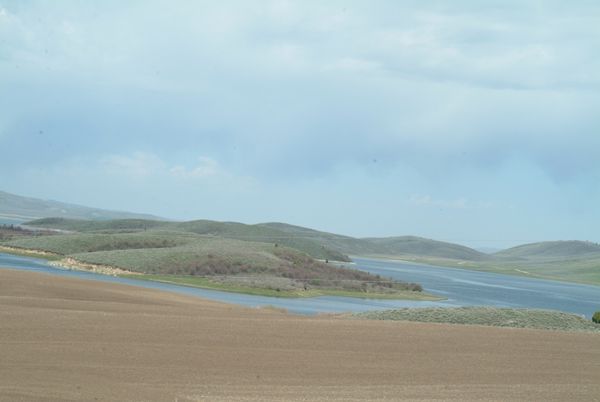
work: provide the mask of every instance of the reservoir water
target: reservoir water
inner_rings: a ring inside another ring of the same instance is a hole
[[[222,302],[242,305],[250,307],[271,306],[284,308],[291,312],[305,314],[376,310],[405,307],[454,306],[486,306],[551,309],[585,315],[590,318],[594,311],[600,310],[600,287],[562,282],[448,268],[394,261],[355,258],[356,268],[384,276],[422,284],[426,292],[447,298],[440,302],[420,301],[361,299],[355,298],[326,296],[311,298],[287,298],[265,297],[194,288],[184,286],[115,277],[79,271],[61,269],[51,266],[44,260],[0,253],[0,267],[41,272],[48,274],[132,285],[206,298]]]

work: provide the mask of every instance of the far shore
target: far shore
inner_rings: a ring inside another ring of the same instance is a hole
[[[444,258],[411,256],[375,255],[350,255],[350,259],[359,258],[374,260],[408,263],[418,265],[432,266],[441,268],[458,269],[463,270],[485,272],[538,279],[589,285],[600,286],[600,282],[595,280],[584,280],[569,278],[558,276],[541,274],[522,269],[499,265],[494,265],[483,263],[476,261],[456,260]]]

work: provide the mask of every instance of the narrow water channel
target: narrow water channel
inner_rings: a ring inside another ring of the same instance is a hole
[[[447,299],[439,302],[398,300],[382,300],[327,296],[295,299],[257,296],[195,288],[183,286],[115,277],[85,272],[57,268],[47,264],[45,260],[4,254],[0,253],[0,267],[40,272],[55,275],[138,286],[206,298],[217,301],[251,307],[270,306],[286,309],[291,312],[302,314],[309,314],[343,312],[353,312],[406,307],[454,306],[477,305],[508,307],[553,309],[591,316],[593,312],[600,309],[600,287],[464,270],[390,261],[356,258],[356,268],[380,275],[422,284],[427,292],[439,295]]]

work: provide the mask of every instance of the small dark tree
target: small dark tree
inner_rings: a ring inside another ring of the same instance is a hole
[[[600,311],[596,311],[598,312],[595,312],[592,318],[592,321],[595,323],[600,324]]]

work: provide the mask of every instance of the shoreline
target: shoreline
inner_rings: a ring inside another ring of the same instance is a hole
[[[309,290],[297,291],[277,291],[276,289],[228,285],[213,281],[208,277],[158,275],[141,273],[107,265],[86,263],[67,256],[41,250],[27,249],[0,245],[0,251],[9,254],[49,260],[48,264],[54,267],[85,272],[89,272],[102,275],[170,284],[195,288],[233,293],[279,298],[307,298],[325,296],[347,297],[361,299],[391,300],[428,301],[441,301],[446,299],[424,292],[400,291],[396,293],[369,293],[339,289],[327,289],[313,288]]]
[[[37,258],[48,260],[53,260],[64,257],[63,255],[42,250],[38,250],[21,248],[12,246],[0,245],[0,252],[3,252],[7,254]]]
[[[85,263],[70,257],[62,258],[64,259],[49,262],[49,265],[69,269],[87,272],[91,272],[105,275],[116,276],[128,275],[132,276],[141,275],[143,274],[126,270],[116,267],[106,265]]]

